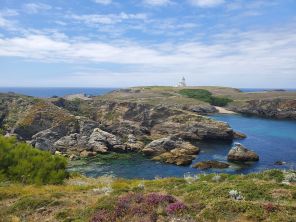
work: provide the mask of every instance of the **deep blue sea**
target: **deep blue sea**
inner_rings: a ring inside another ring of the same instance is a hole
[[[296,165],[296,121],[276,120],[265,119],[254,117],[249,117],[238,115],[215,115],[211,118],[227,122],[236,130],[245,133],[248,137],[243,140],[239,140],[239,142],[258,153],[260,160],[259,162],[240,165],[232,164],[230,168],[221,170],[200,170],[190,167],[183,167],[151,161],[139,154],[127,155],[120,159],[111,161],[106,164],[102,164],[99,158],[94,158],[87,161],[83,160],[77,161],[70,168],[71,171],[78,171],[89,176],[95,177],[103,175],[112,175],[127,178],[139,178],[152,179],[157,176],[162,177],[172,177],[170,176],[183,177],[187,172],[192,174],[217,172],[241,174],[276,168],[281,169],[295,169]],[[196,158],[193,163],[204,160],[211,160],[226,161],[228,151],[232,147],[232,143],[217,141],[216,142],[196,143],[201,148],[201,152]],[[278,160],[288,162],[282,166],[273,165]]]
[[[48,87],[44,88],[40,87],[0,87],[0,92],[5,93],[9,92],[13,92],[19,94],[43,98],[48,98],[53,96],[57,96],[62,97],[66,95],[82,93],[89,95],[96,96],[105,94],[112,91],[116,89],[117,88],[81,88],[53,87]]]

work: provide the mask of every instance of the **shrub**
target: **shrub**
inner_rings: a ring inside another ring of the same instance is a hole
[[[69,174],[65,171],[67,163],[65,158],[60,156],[52,155],[51,153],[33,148],[31,145],[21,142],[17,142],[16,138],[8,138],[1,136],[0,137],[0,180],[7,180],[29,184],[35,183],[36,184],[61,184],[68,175]]]
[[[172,203],[167,206],[166,211],[169,214],[175,214],[181,212],[187,208],[186,205],[181,202],[174,202],[176,203]]]
[[[103,208],[97,210],[93,215],[91,219],[92,222],[109,221],[145,221],[156,222],[159,216],[163,211],[165,216],[166,213],[174,215],[184,213],[182,212],[188,208],[183,203],[178,201],[174,196],[157,193],[150,193],[146,194],[142,193],[128,193],[119,197],[113,205],[115,209],[109,209]]]
[[[225,97],[218,97],[212,96],[212,93],[206,90],[202,89],[183,89],[179,91],[180,94],[187,97],[203,101],[215,106],[225,106],[229,103],[233,101],[233,100],[230,99]]]

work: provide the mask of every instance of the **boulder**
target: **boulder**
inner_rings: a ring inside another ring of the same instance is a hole
[[[195,155],[199,153],[200,149],[199,148],[194,146],[190,143],[179,139],[171,138],[173,137],[167,137],[169,138],[164,138],[152,141],[152,142],[145,147],[142,151],[145,154],[150,156],[154,156],[153,159],[154,160],[160,161],[173,164],[180,165],[190,165],[195,157]]]
[[[202,170],[206,169],[215,168],[221,169],[226,168],[230,167],[228,166],[230,165],[226,163],[213,160],[209,160],[211,161],[205,161],[199,162],[193,165],[192,167],[194,168],[198,168]]]
[[[173,140],[169,137],[165,137],[167,138],[163,138],[155,140],[150,143],[147,146],[146,145],[142,151],[145,155],[156,155],[164,153],[173,149],[177,147],[176,141]]]
[[[80,157],[84,157],[82,158],[88,157],[92,157],[96,155],[96,153],[94,152],[83,150],[85,151],[83,151],[80,153]]]
[[[259,160],[259,156],[253,151],[248,150],[248,149],[241,144],[239,143],[235,143],[234,147],[232,147],[228,154],[227,159],[228,157],[228,161],[246,162],[247,161],[257,161]]]
[[[178,154],[178,153],[177,149],[175,152],[167,152],[153,158],[153,160],[159,161],[171,164],[174,164],[180,166],[184,166],[189,165],[191,164],[193,159],[195,159],[195,157],[194,155],[190,155]]]
[[[126,151],[126,146],[121,140],[121,139],[110,133],[104,131],[98,128],[95,128],[89,138],[88,145],[94,150],[98,152],[102,152],[102,153],[106,152],[110,150],[115,151]]]
[[[129,133],[126,144],[128,149],[132,151],[139,151],[144,147],[144,143],[138,140],[137,139],[135,136],[136,135],[130,134]]]

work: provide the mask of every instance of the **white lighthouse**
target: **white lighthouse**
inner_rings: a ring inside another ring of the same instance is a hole
[[[186,83],[185,77],[183,77],[181,81],[178,83],[177,87],[186,87],[187,86]]]

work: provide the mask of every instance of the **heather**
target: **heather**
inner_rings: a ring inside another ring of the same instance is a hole
[[[270,170],[259,173],[244,175],[214,174],[187,174],[182,178],[157,178],[153,180],[123,179],[109,176],[96,178],[90,178],[79,175],[72,175],[61,185],[25,185],[10,183],[0,183],[0,215],[4,215],[0,221],[45,221],[90,221],[95,222],[124,221],[134,222],[169,221],[263,221],[296,221],[296,195],[295,172],[289,171]]]

